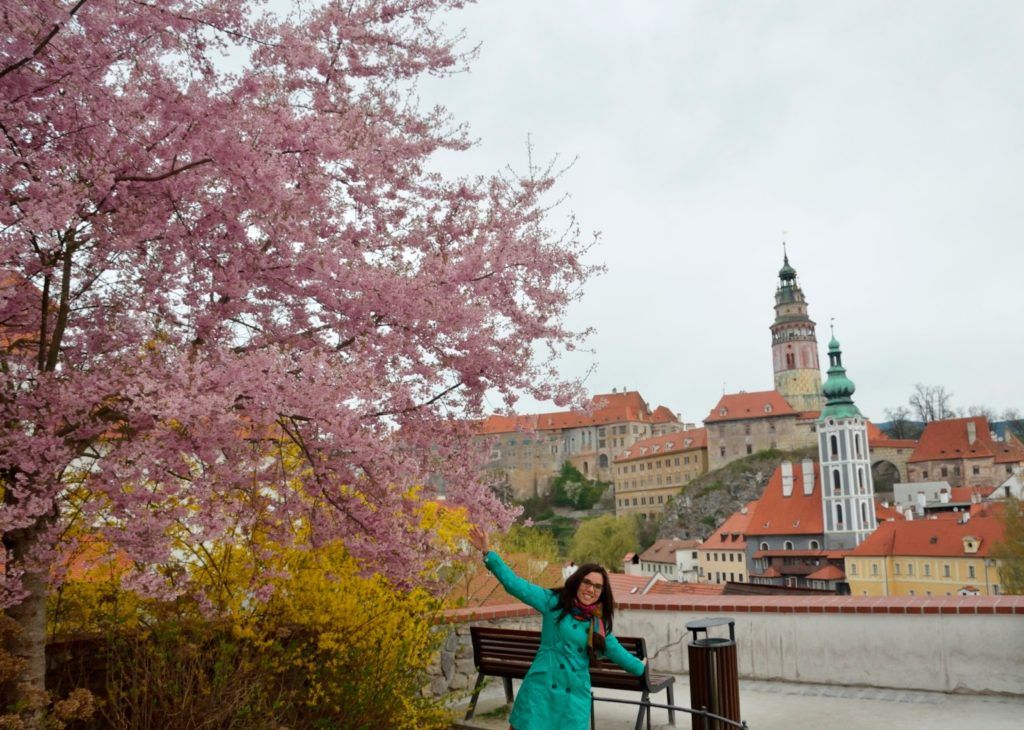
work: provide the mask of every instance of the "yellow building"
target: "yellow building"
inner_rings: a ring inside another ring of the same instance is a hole
[[[998,561],[990,557],[992,547],[1002,539],[1004,530],[1002,519],[989,513],[990,505],[979,505],[978,516],[971,516],[971,512],[949,513],[950,517],[887,522],[880,523],[877,530],[845,557],[846,575],[853,596],[925,596],[996,595],[1000,593]]]
[[[703,543],[698,548],[698,582],[718,584],[729,582],[749,582],[746,555],[746,530],[757,505],[756,500],[749,503],[733,514]]]
[[[708,462],[706,429],[701,428],[665,434],[637,441],[614,460],[612,468],[616,515],[637,514],[642,519],[652,518],[663,511],[669,500],[677,495],[686,484],[707,471]]]

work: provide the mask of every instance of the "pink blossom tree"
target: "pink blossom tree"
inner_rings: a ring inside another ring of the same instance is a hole
[[[447,180],[429,168],[433,152],[467,148],[466,132],[440,108],[422,111],[414,100],[415,79],[459,70],[466,60],[437,22],[437,15],[465,4],[459,0],[329,0],[280,19],[246,0],[21,0],[0,11],[0,460],[0,527],[6,552],[1,602],[24,630],[10,649],[28,661],[19,695],[44,686],[45,595],[59,575],[60,551],[74,524],[98,533],[135,561],[134,587],[171,595],[191,589],[170,566],[172,537],[195,546],[242,539],[253,531],[290,541],[299,524],[312,543],[342,538],[350,551],[399,582],[414,580],[438,549],[418,518],[426,474],[444,482],[448,502],[466,507],[471,520],[505,525],[511,515],[480,481],[464,423],[483,412],[485,392],[495,392],[511,407],[518,392],[563,402],[578,392],[535,354],[572,348],[582,334],[567,330],[562,315],[590,273],[576,229],[553,235],[544,198],[554,182],[547,171]]]

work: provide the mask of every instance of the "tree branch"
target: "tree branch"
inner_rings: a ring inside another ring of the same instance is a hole
[[[213,162],[212,158],[207,157],[190,163],[181,167],[175,167],[173,162],[171,169],[164,173],[157,175],[148,176],[144,175],[127,175],[115,177],[115,182],[154,182],[163,180],[198,166]]]
[[[25,65],[35,57],[40,54],[61,29],[65,22],[60,22],[55,24],[46,36],[33,50],[29,55],[12,64],[9,65],[0,71],[0,78],[12,72]],[[81,8],[88,0],[79,0],[69,13],[68,19],[71,19]]]

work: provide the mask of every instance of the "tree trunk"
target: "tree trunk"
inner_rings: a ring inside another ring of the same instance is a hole
[[[28,594],[22,602],[7,609],[6,614],[17,623],[20,630],[8,638],[6,650],[25,664],[20,674],[6,685],[2,702],[9,707],[15,704],[24,709],[37,706],[45,697],[45,668],[47,575],[43,572],[27,572],[21,576],[22,587]],[[9,560],[18,565],[24,564],[24,559],[32,550],[41,525],[15,531],[4,536],[4,544],[7,549]]]

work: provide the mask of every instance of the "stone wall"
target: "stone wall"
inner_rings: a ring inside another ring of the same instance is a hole
[[[734,619],[740,678],[852,686],[1024,696],[1024,596],[931,597],[775,596],[687,596],[661,594],[631,597],[617,602],[614,630],[620,635],[645,637],[653,670],[679,674],[688,672],[686,622],[713,616],[726,616]],[[428,691],[468,691],[476,680],[468,627],[476,623],[513,628],[539,628],[538,615],[526,606],[518,605],[448,612],[448,623],[437,627],[448,634]],[[711,635],[724,635],[718,628]]]
[[[451,693],[468,692],[474,686],[477,674],[473,659],[470,631],[470,627],[476,625],[503,628],[540,630],[539,614],[526,607],[517,608],[502,607],[495,609],[484,609],[453,611],[448,614],[448,622],[440,624],[435,629],[445,635],[444,641],[428,671],[429,682],[421,690],[423,695],[437,697]]]

